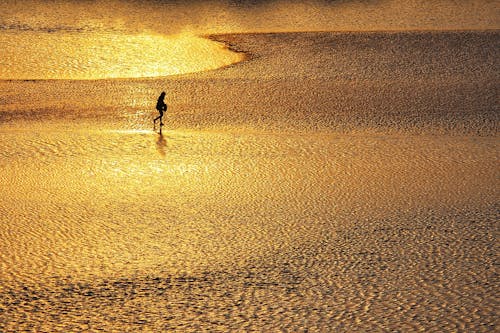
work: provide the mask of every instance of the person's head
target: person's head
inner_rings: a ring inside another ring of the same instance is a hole
[[[163,91],[160,96],[162,98],[164,98],[166,94],[164,91]]]

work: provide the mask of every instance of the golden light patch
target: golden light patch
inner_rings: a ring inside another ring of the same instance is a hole
[[[103,33],[44,33],[27,31],[20,33],[8,33],[0,35],[0,45],[4,45],[0,69],[0,79],[82,79],[133,78],[166,76],[210,70],[226,66],[242,60],[242,55],[229,50],[222,44],[186,33],[173,36],[165,36],[151,33],[133,34]]]

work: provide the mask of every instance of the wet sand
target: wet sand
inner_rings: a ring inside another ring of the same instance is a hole
[[[0,81],[0,186],[3,195],[0,204],[0,332],[155,331],[346,331],[494,331],[498,325],[497,261],[499,156],[497,91],[498,31],[433,32],[244,34],[211,36],[249,54],[246,62],[214,71],[156,79],[77,81]],[[162,137],[151,130],[155,97],[165,89],[170,107]]]

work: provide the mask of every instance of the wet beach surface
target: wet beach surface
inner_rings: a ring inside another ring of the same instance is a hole
[[[418,331],[493,331],[498,325],[497,312],[498,158],[498,110],[497,103],[498,33],[494,31],[456,32],[239,34],[212,36],[250,54],[245,62],[214,71],[166,78],[83,81],[0,81],[0,186],[2,193],[0,204],[0,332],[150,331]],[[152,131],[155,97],[165,89],[170,107],[162,137]]]

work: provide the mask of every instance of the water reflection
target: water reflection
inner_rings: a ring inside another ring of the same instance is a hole
[[[2,47],[2,61],[4,65],[0,70],[0,79],[87,79],[153,77],[189,73],[215,69],[241,61],[243,56],[228,49],[222,44],[186,33],[173,36],[168,36],[144,32],[139,34],[90,32],[80,33],[70,33],[62,31],[51,33],[36,31],[26,31],[28,32],[0,33],[0,43]]]
[[[167,156],[166,155],[167,142],[164,136],[161,132],[158,135],[156,142],[156,147],[159,154],[163,157]]]

